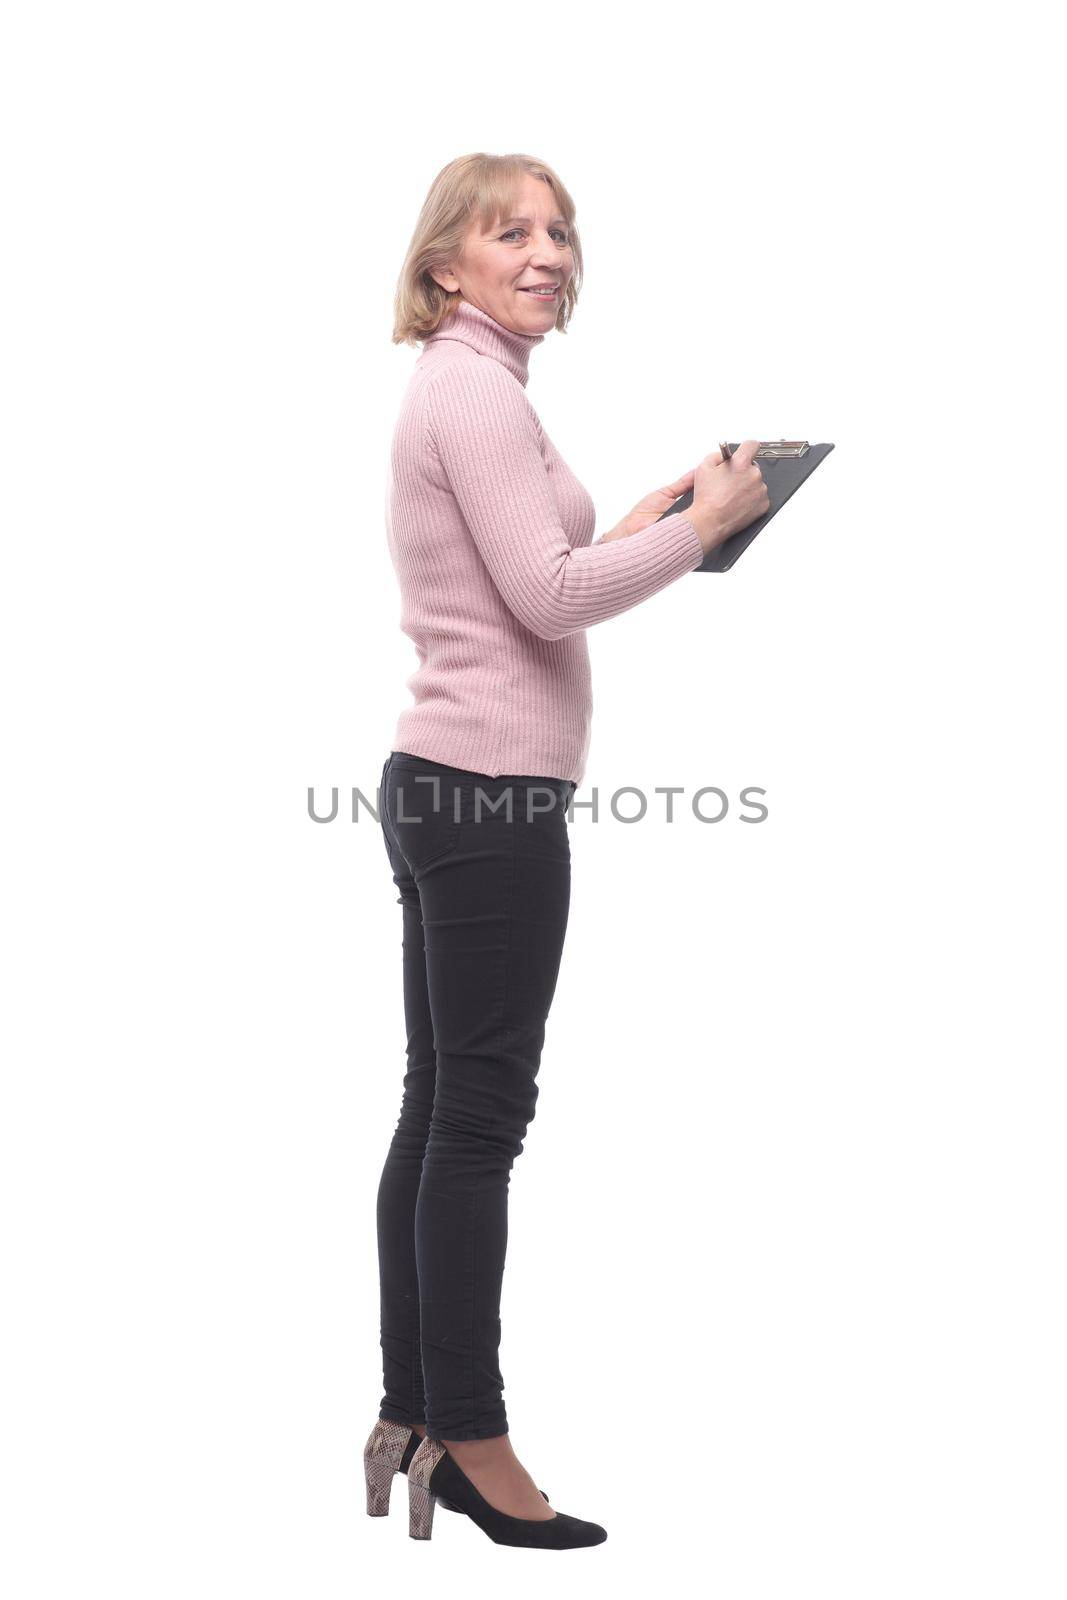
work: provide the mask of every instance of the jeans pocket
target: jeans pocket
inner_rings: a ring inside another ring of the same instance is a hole
[[[389,765],[383,805],[389,828],[409,869],[413,872],[441,860],[456,848],[463,823],[470,811],[470,782],[461,778],[448,776],[428,768],[423,772],[410,763]]]

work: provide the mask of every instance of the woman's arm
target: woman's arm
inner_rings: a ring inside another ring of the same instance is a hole
[[[541,453],[537,419],[520,383],[497,362],[480,358],[451,365],[431,377],[425,392],[428,443],[438,457],[484,561],[506,604],[525,626],[543,639],[558,639],[628,610],[702,563],[704,550],[694,524],[679,512],[640,531],[573,550],[559,521]]]

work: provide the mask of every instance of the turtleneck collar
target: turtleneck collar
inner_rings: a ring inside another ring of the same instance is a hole
[[[543,334],[525,335],[516,333],[502,325],[473,303],[460,298],[452,312],[436,332],[423,342],[426,346],[443,339],[457,340],[498,361],[506,367],[525,388],[528,378],[528,363],[530,352],[545,339]]]

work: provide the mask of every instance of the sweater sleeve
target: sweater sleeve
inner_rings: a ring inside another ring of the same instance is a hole
[[[539,423],[520,383],[496,361],[482,359],[451,365],[435,375],[426,392],[427,439],[439,460],[486,567],[507,606],[528,629],[547,641],[561,638],[628,610],[700,565],[705,553],[695,528],[685,515],[677,512],[626,538],[573,549],[558,517],[540,448]]]

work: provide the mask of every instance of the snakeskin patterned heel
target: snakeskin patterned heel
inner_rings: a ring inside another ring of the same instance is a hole
[[[388,1514],[392,1481],[397,1472],[406,1472],[421,1440],[419,1435],[407,1425],[386,1419],[378,1419],[366,1443],[363,1453],[368,1516],[384,1516]]]
[[[364,1465],[366,1484],[368,1514],[372,1516],[384,1516],[388,1514],[392,1481],[397,1472],[406,1475],[409,1464],[421,1441],[421,1436],[404,1424],[398,1424],[387,1419],[378,1419],[364,1449]],[[443,1496],[437,1496],[438,1501],[443,1508],[451,1512],[459,1513],[460,1509]]]
[[[429,1539],[432,1533],[433,1515],[437,1497],[429,1488],[429,1477],[440,1460],[448,1452],[440,1442],[426,1437],[421,1443],[409,1465],[408,1474],[409,1502],[409,1536],[416,1539]]]

